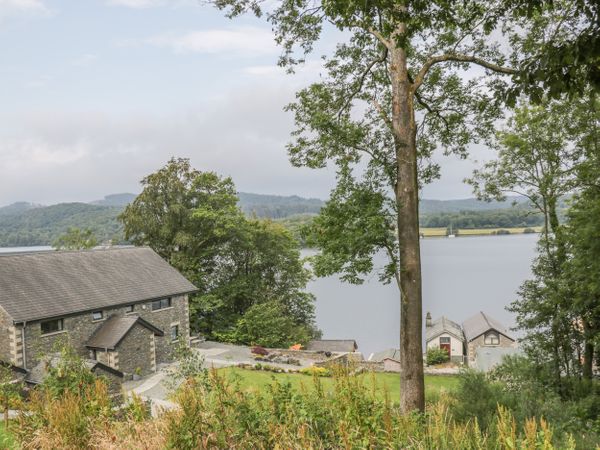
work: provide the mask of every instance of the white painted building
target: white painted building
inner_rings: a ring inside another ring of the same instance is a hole
[[[465,338],[461,326],[445,317],[440,318],[432,322],[430,313],[427,313],[426,322],[426,349],[437,348],[441,348],[446,350],[449,354],[451,362],[460,363],[464,362],[465,347]]]

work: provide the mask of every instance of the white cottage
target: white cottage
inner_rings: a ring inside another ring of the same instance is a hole
[[[461,326],[443,316],[433,322],[430,313],[427,313],[426,320],[426,345],[427,349],[434,348],[439,348],[446,349],[450,356],[451,361],[457,363],[464,363],[464,352],[465,341],[463,332]]]

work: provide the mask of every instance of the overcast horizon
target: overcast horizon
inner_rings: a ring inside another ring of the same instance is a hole
[[[293,128],[292,116],[282,110],[297,90],[318,79],[320,68],[319,56],[333,48],[337,36],[327,32],[314,57],[294,75],[288,75],[276,65],[279,52],[267,23],[249,16],[231,21],[213,7],[191,0],[93,0],[82,2],[52,0],[0,0],[0,48],[4,57],[0,71],[2,102],[0,106],[0,206],[22,201],[47,205],[64,202],[89,202],[113,193],[140,192],[139,181],[165,164],[173,156],[190,158],[193,167],[231,177],[239,191],[263,194],[290,195],[327,199],[336,179],[334,169],[316,170],[291,167],[284,149]],[[469,160],[440,156],[436,159],[442,162],[442,178],[423,189],[422,198],[447,200],[473,197],[470,187],[461,182],[477,165],[476,160],[485,160],[492,154],[483,147],[473,147]]]

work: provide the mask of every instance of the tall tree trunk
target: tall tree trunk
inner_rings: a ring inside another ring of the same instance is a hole
[[[588,320],[583,319],[584,339],[584,351],[583,362],[582,375],[584,379],[591,380],[593,375],[594,344],[593,340],[590,339],[591,332],[591,328]]]
[[[402,412],[424,411],[424,388],[422,338],[422,296],[420,250],[418,215],[418,187],[416,133],[411,85],[409,80],[405,50],[395,47],[391,51],[391,63],[390,72],[392,83],[392,121],[396,151],[397,172],[396,199],[398,214],[398,237],[400,252],[400,300],[401,304],[400,331],[400,359],[401,363],[400,404]]]

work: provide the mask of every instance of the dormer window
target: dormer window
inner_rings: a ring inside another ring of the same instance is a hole
[[[495,331],[490,331],[485,334],[484,339],[484,344],[487,345],[499,345],[499,333]]]

